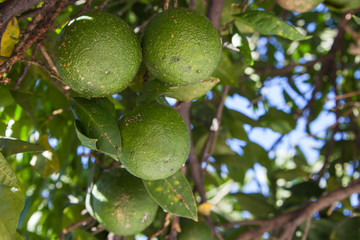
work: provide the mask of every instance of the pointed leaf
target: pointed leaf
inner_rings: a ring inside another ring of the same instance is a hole
[[[75,228],[77,229],[72,230],[72,239],[81,240],[96,240],[99,238],[97,238],[89,232],[86,231],[86,230],[79,228]]]
[[[153,181],[143,180],[145,186],[150,195],[163,209],[176,215],[188,218],[193,219],[197,222],[197,209],[195,200],[193,195],[192,190],[187,180],[180,170],[173,175],[167,178]]]
[[[59,171],[59,163],[58,158],[49,151],[47,151],[48,154],[44,156],[43,154],[35,155],[31,159],[30,163],[35,172],[39,173],[41,177],[47,177],[54,173]]]
[[[153,100],[158,98],[160,96],[165,94],[170,88],[161,82],[157,80],[153,80],[143,85],[143,90],[142,88],[141,92],[137,98],[137,103],[140,104],[144,104],[149,103]]]
[[[3,155],[0,152],[0,184],[2,184],[10,187],[14,187],[20,189],[21,189],[21,185],[15,173],[10,165]],[[1,198],[1,194],[0,196]]]
[[[74,114],[77,121],[76,126],[77,132],[81,133],[79,138],[81,141],[85,141],[86,146],[91,146],[94,150],[94,143],[96,147],[95,150],[98,150],[108,154],[118,161],[117,157],[121,148],[121,138],[120,131],[115,119],[114,115],[109,109],[110,104],[107,103],[108,99],[92,99],[90,100],[82,98],[73,98],[71,101],[71,108]],[[95,143],[95,139],[97,140]],[[86,138],[82,137],[85,136]]]
[[[240,22],[241,24],[245,24],[254,29],[254,31],[258,32],[264,35],[277,35],[290,40],[298,41],[303,40],[311,38],[303,34],[298,29],[284,21],[280,19],[275,15],[271,13],[263,11],[248,11],[241,14],[234,15],[235,23]]]
[[[23,192],[13,187],[0,184],[0,213],[1,211],[0,218],[0,233],[1,239],[10,239],[8,240],[16,239],[17,232],[16,231],[20,214],[24,206],[24,196]]]
[[[268,203],[266,198],[263,195],[259,194],[247,194],[239,193],[235,195],[238,197],[238,201],[242,210],[246,210],[250,212],[255,216],[259,218],[265,218],[269,217],[269,215],[274,213],[276,210],[273,206]]]
[[[220,80],[217,78],[209,77],[209,78],[195,84],[186,86],[171,86],[169,90],[166,93],[167,96],[177,99],[179,101],[188,101],[193,100],[199,98],[203,96],[215,86]]]
[[[13,98],[18,105],[20,105],[24,112],[26,112],[26,113],[31,120],[34,125],[37,126],[37,121],[34,109],[33,110],[32,99],[33,95],[30,94],[26,92],[15,91],[11,91],[11,94]]]
[[[0,138],[0,150],[4,156],[5,157],[15,154],[19,153],[28,152],[42,152],[46,150],[40,146],[39,145],[15,139],[5,138]]]
[[[296,126],[296,120],[293,116],[292,114],[288,114],[283,111],[279,110],[275,108],[269,108],[269,109],[266,114],[261,116],[259,120],[260,126],[269,128],[276,132],[283,134],[286,134],[293,130]]]
[[[245,63],[251,66],[255,63],[254,62],[252,58],[251,51],[247,38],[242,34],[240,29],[237,27],[239,27],[238,25],[234,25],[234,33],[236,33],[239,35],[240,39],[240,46],[236,47],[239,49]]]
[[[350,217],[340,222],[333,230],[330,236],[330,239],[333,240],[354,239],[360,239],[360,233],[359,229],[360,221],[360,217]]]
[[[360,25],[360,17],[355,16],[357,15],[352,15],[353,18],[358,25]]]
[[[82,145],[88,148],[95,150],[99,150],[96,145],[98,139],[93,139],[86,136],[79,130],[77,126],[77,122],[75,122],[74,125],[77,136],[79,139]]]
[[[60,164],[59,159],[57,153],[50,145],[48,141],[49,136],[46,134],[41,136],[40,136],[37,142],[40,146],[47,150],[42,153],[37,155],[33,156],[30,162],[30,164],[36,172],[40,174],[40,176],[44,177],[48,177],[50,175],[54,173],[58,173],[60,168]]]
[[[233,66],[231,61],[225,51],[224,51],[221,56],[220,61],[217,67],[212,75],[213,75],[213,77],[219,78],[222,84],[235,86],[237,87],[238,86],[238,82],[236,78]]]

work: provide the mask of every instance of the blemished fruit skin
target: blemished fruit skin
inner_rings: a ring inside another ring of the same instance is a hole
[[[124,169],[118,168],[114,168],[109,171],[103,173],[95,183],[91,192],[91,205],[93,213],[96,219],[103,225],[105,229],[118,235],[125,236],[137,234],[142,231],[151,224],[155,217],[158,207],[157,203],[150,197],[141,179],[135,177],[129,173]]]
[[[212,239],[212,235],[210,229],[208,225],[204,220],[200,219],[199,218],[199,222],[196,222],[192,220],[188,219],[181,219],[180,223],[181,231],[178,235],[178,240],[210,240]]]
[[[190,149],[190,141],[188,129],[182,117],[172,108],[161,105],[151,105],[147,104],[138,106],[131,111],[124,114],[120,121],[119,125],[121,134],[122,144],[122,150],[120,156],[120,161],[127,170],[134,175],[140,178],[148,180],[156,180],[166,178],[174,174],[185,162],[188,156]]]
[[[312,10],[320,3],[324,1],[325,0],[277,0],[277,3],[283,8],[287,10],[296,12],[301,13],[307,12]]]
[[[166,11],[158,15],[150,21],[145,30],[143,40],[143,57],[146,65],[150,72],[162,82],[172,85],[190,85],[208,78],[215,69],[219,62],[222,50],[222,46],[220,36],[212,24],[207,18],[192,10],[184,8],[174,8]]]
[[[108,96],[121,91],[125,89],[135,76],[139,67],[142,58],[140,44],[134,32],[126,22],[114,15],[102,12],[92,12],[81,16],[71,21],[64,27],[57,40],[55,50],[55,61],[57,69],[64,82],[69,85],[71,89],[87,97],[99,97]]]

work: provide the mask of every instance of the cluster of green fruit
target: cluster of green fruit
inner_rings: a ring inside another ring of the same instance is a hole
[[[125,89],[134,78],[143,59],[148,70],[159,80],[171,88],[180,87],[175,92],[173,88],[168,94],[182,101],[182,96],[188,90],[199,89],[203,95],[214,86],[214,80],[209,78],[219,62],[222,49],[220,36],[209,20],[196,12],[185,8],[176,8],[163,12],[150,21],[145,30],[142,43],[142,49],[135,33],[126,22],[111,14],[100,12],[94,12],[78,17],[67,24],[59,35],[55,51],[56,66],[64,82],[70,86],[73,90],[87,97],[99,97],[112,95]],[[199,92],[198,94],[189,97],[194,98],[199,97]]]
[[[112,95],[127,88],[136,75],[142,60],[151,74],[169,88],[167,95],[182,100],[190,100],[202,96],[218,82],[210,76],[219,62],[222,49],[220,37],[209,20],[195,12],[184,8],[175,8],[159,14],[149,22],[144,32],[142,49],[136,35],[129,25],[119,18],[108,13],[94,12],[78,17],[67,24],[59,35],[55,51],[56,66],[63,81],[75,91],[86,97],[100,97]],[[146,104],[138,106],[131,111],[124,114],[119,123],[122,142],[119,158],[126,170],[117,168],[103,174],[95,184],[89,196],[88,210],[106,229],[120,235],[133,235],[145,229],[154,219],[158,206],[147,192],[141,179],[150,180],[164,179],[178,171],[185,162],[190,150],[190,141],[188,129],[182,117],[173,109],[167,106]]]

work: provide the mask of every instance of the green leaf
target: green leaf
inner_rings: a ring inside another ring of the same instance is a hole
[[[285,170],[281,169],[276,170],[272,173],[272,177],[276,178],[277,179],[284,179],[288,181],[295,180],[293,179],[300,178],[304,178],[309,176],[309,173],[300,168],[296,168],[294,169]]]
[[[323,219],[315,220],[317,219],[312,219],[310,227],[308,234],[308,239],[311,240],[316,240],[329,239],[332,231],[335,228],[336,224],[328,219]],[[300,226],[303,230],[305,227],[306,223],[304,223]]]
[[[190,101],[199,98],[203,96],[215,86],[220,80],[217,78],[209,77],[209,78],[202,81],[198,83],[186,86],[171,86],[169,91],[166,92],[166,95],[173,98],[177,99],[179,101]]]
[[[193,195],[192,190],[187,180],[180,170],[173,175],[167,178],[153,181],[143,180],[145,186],[148,192],[153,199],[165,210],[174,214],[178,216],[189,218],[197,221],[197,209],[195,200]]]
[[[276,210],[273,206],[268,203],[266,198],[263,195],[259,194],[249,194],[237,193],[236,196],[242,210],[246,210],[250,212],[250,213],[259,218],[265,218],[269,217],[269,215],[274,213]]]
[[[268,152],[262,147],[256,143],[252,142],[247,142],[247,144],[244,148],[243,146],[244,154],[243,158],[244,158],[248,161],[254,163],[258,163],[265,167],[266,168],[271,168],[271,162],[268,156]]]
[[[251,66],[255,63],[254,62],[252,58],[251,51],[247,38],[243,35],[237,25],[235,25],[234,32],[238,34],[240,38],[240,46],[236,47],[240,50],[240,53],[242,56],[245,63]]]
[[[79,228],[75,228],[77,229],[72,230],[72,239],[77,240],[97,240],[97,238],[91,234],[92,233],[86,231],[86,230]]]
[[[260,33],[264,35],[277,35],[287,39],[297,41],[309,39],[310,37],[303,34],[295,27],[280,19],[275,15],[271,13],[263,11],[248,11],[241,14],[234,15],[235,20],[235,24],[238,22],[245,24],[250,27],[255,31]]]
[[[358,25],[360,25],[360,17],[355,16],[357,15],[352,15],[353,18]]]
[[[21,212],[24,206],[24,196],[23,192],[13,187],[4,185],[5,184],[0,184],[0,213],[1,211],[0,218],[0,233],[1,239],[7,239],[11,240],[16,239],[17,232],[16,231],[19,218]]]
[[[337,224],[336,226],[333,230],[330,236],[330,240],[335,240],[354,239],[360,239],[360,227],[359,229],[360,223],[360,217],[350,217]]]
[[[77,204],[73,204],[66,207],[63,211],[63,216],[61,220],[61,229],[63,229],[67,227],[76,222],[78,222],[84,219],[90,215],[86,214],[82,214],[85,208],[85,206],[83,203],[79,203]]]
[[[18,105],[20,105],[24,112],[26,112],[28,116],[31,120],[34,125],[37,126],[37,121],[36,117],[35,112],[31,103],[32,103],[32,97],[34,96],[26,92],[15,91],[11,91],[11,95]]]
[[[226,108],[224,108],[224,114],[223,112],[224,117],[226,117],[232,120],[235,119],[238,121],[242,121],[240,122],[245,123],[251,125],[252,127],[259,126],[259,125],[258,121],[252,119],[244,114],[243,114],[240,112]]]
[[[13,187],[17,188],[21,190],[21,185],[15,173],[10,165],[4,156],[0,153],[0,184],[7,185],[5,186]]]
[[[0,88],[0,106],[5,107],[12,105],[14,102],[14,100],[10,93],[8,89],[4,88]]]
[[[40,176],[44,177],[48,177],[50,175],[54,173],[58,173],[60,168],[60,164],[59,159],[57,153],[50,145],[48,141],[49,137],[46,133],[45,135],[40,136],[37,142],[40,146],[47,150],[42,153],[37,155],[33,155],[32,160],[31,158],[30,164],[35,171],[40,174]]]
[[[153,80],[144,84],[140,94],[138,95],[137,100],[137,104],[144,104],[149,103],[155,99],[158,100],[160,96],[165,94],[168,90],[169,92],[170,87],[157,80]]]
[[[30,163],[32,167],[36,172],[40,174],[41,177],[47,177],[54,173],[59,171],[59,162],[57,157],[52,152],[48,151],[49,154],[46,158],[43,154],[35,155],[33,156]]]
[[[113,103],[108,103],[109,100],[105,98],[99,99],[92,99],[90,100],[78,97],[71,100],[71,108],[77,121],[76,126],[76,130],[79,138],[82,143],[83,144],[95,150],[98,150],[108,154],[116,160],[120,153],[121,147],[121,137],[119,128],[115,119],[115,114],[108,108]]]
[[[77,136],[79,139],[82,145],[91,149],[95,150],[99,150],[96,145],[98,139],[93,139],[86,136],[79,130],[77,126],[77,122],[75,122],[74,125]]]
[[[310,180],[310,181],[305,182],[301,182],[292,186],[287,190],[291,191],[292,195],[300,197],[304,199],[309,199],[313,197],[320,197],[324,190],[320,188],[318,184],[316,184],[316,182]]]
[[[213,75],[213,77],[219,78],[222,84],[235,86],[236,87],[238,86],[238,82],[235,75],[234,69],[232,63],[230,59],[224,50],[221,56],[220,61],[217,67],[212,75]]]
[[[244,183],[245,178],[245,174],[248,169],[252,167],[245,161],[245,159],[240,156],[236,154],[237,155],[214,155],[214,157],[218,163],[226,165],[229,172],[229,177],[234,180],[241,183]]]
[[[0,150],[5,157],[7,157],[14,154],[26,152],[42,152],[46,150],[40,146],[39,145],[15,139],[7,138],[0,138]]]
[[[244,128],[243,127],[244,122],[228,117],[223,117],[222,121],[225,126],[230,133],[232,138],[235,138],[243,140],[248,140],[248,137],[246,132]]]
[[[261,126],[269,128],[276,132],[283,134],[286,134],[295,129],[296,125],[296,120],[293,116],[292,114],[288,114],[282,111],[275,108],[269,108],[269,109],[266,114],[260,117],[259,121]]]

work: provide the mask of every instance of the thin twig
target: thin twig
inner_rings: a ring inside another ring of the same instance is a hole
[[[17,81],[14,85],[14,89],[19,89],[20,85],[22,81],[26,75],[29,69],[30,69],[31,63],[27,63],[27,64],[24,69],[21,75]],[[35,56],[38,49],[39,44],[37,44],[34,49],[31,58],[32,62],[35,58]]]
[[[220,127],[221,123],[221,121],[224,105],[226,98],[230,89],[230,85],[226,85],[223,90],[220,101],[218,105],[216,115],[212,122],[212,124],[210,128],[210,132],[207,140],[203,149],[202,155],[201,156],[200,163],[201,163],[205,162],[207,166],[209,159],[209,158],[214,152]]]
[[[168,239],[171,240],[176,240],[177,238],[178,233],[181,232],[181,228],[179,222],[179,217],[174,215],[172,221],[172,223],[170,233],[168,236]]]
[[[189,163],[191,175],[193,180],[194,180],[195,188],[199,194],[201,199],[201,202],[206,202],[206,193],[202,176],[201,175],[201,166],[197,158],[195,150],[192,136],[191,129],[190,110],[192,103],[191,101],[187,101],[183,102],[178,102],[174,105],[174,109],[179,112],[179,113],[183,118],[188,127],[190,139],[190,144]]]
[[[306,240],[307,238],[308,233],[310,228],[311,222],[311,216],[309,215],[306,220],[305,228],[302,236],[302,240]]]
[[[335,96],[333,100],[340,100],[348,98],[359,95],[360,94],[360,90],[359,90],[352,92],[339,95]]]
[[[101,12],[109,2],[109,0],[104,0],[104,2],[97,7]]]
[[[92,0],[86,0],[85,4],[84,5],[81,10],[77,13],[77,16],[80,16],[90,11],[90,7],[92,3]]]
[[[216,236],[218,238],[216,239],[223,240],[224,240],[222,236],[216,229],[216,227],[211,217],[210,216],[206,216],[204,217],[210,228],[212,235]]]
[[[164,232],[167,227],[169,226],[170,222],[171,213],[169,211],[165,216],[164,221],[162,227],[158,231],[153,234],[148,238],[149,240],[155,238]]]
[[[330,162],[330,155],[335,143],[335,141],[334,137],[338,130],[338,123],[333,130],[333,131],[331,134],[330,139],[327,146],[326,145],[325,158],[324,163],[320,171],[318,172],[316,180],[316,183],[319,184],[321,179],[327,170]]]
[[[40,42],[45,38],[48,31],[52,27],[53,23],[60,12],[68,5],[71,0],[67,0],[65,1],[46,1],[39,12],[34,18],[32,22],[28,25],[26,30],[21,39],[15,47],[13,54],[7,61],[0,65],[0,76],[8,72],[11,68],[13,64],[19,61],[19,59],[23,59],[28,49],[35,43]]]
[[[97,222],[96,221],[93,217],[90,216],[86,218],[72,224],[66,228],[63,229],[60,234],[59,237],[61,240],[65,239],[66,235],[70,232],[77,228],[87,226],[91,224],[93,225]]]
[[[48,64],[51,69],[59,76],[59,74],[54,62],[50,55],[47,51],[43,44],[40,44],[40,49]]]

